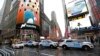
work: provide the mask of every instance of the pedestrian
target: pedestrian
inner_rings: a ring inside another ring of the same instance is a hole
[[[92,38],[90,38],[92,44],[94,45],[94,39]]]
[[[9,44],[11,48],[12,45],[12,40],[10,38],[10,43]]]

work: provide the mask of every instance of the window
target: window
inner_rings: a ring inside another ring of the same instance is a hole
[[[31,0],[28,1],[31,2]]]
[[[36,4],[36,3],[37,2],[33,3]]]
[[[47,43],[50,43],[50,41],[47,41]]]
[[[21,9],[20,10],[21,12]]]
[[[31,6],[34,8],[34,5]]]
[[[23,1],[26,2],[26,0]]]
[[[36,13],[37,15],[37,10]]]
[[[68,40],[65,42],[74,42],[72,40]]]
[[[26,5],[29,6],[29,4]]]
[[[23,3],[21,6],[23,7]]]
[[[23,10],[26,11],[26,8]]]

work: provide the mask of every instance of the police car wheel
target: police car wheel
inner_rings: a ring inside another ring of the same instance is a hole
[[[86,46],[84,46],[83,49],[87,51],[90,50],[90,47]]]
[[[50,44],[50,48],[53,48],[55,46],[51,45]]]
[[[63,49],[67,49],[67,46],[65,45],[62,46]]]

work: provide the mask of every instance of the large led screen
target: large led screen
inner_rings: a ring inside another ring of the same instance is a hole
[[[77,15],[82,13],[87,12],[87,8],[86,5],[85,0],[65,0],[66,8],[68,17]]]
[[[31,24],[38,26],[40,26],[40,22],[39,13],[39,0],[20,0],[18,12],[16,22],[17,25],[22,25],[19,27],[24,27],[25,25],[29,24],[33,25]]]
[[[91,21],[90,23],[89,15],[86,15],[85,18],[77,19],[78,20],[73,20],[69,22],[70,24],[70,28],[73,29],[77,28],[90,27],[91,25]]]

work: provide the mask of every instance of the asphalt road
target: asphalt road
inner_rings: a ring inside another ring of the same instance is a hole
[[[100,54],[100,48],[96,48],[90,51],[86,51],[79,49],[74,49],[64,50],[60,48],[55,49],[45,48],[40,49],[34,48],[25,47],[22,49],[14,49],[16,54],[16,56],[99,56]]]

